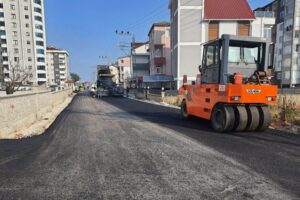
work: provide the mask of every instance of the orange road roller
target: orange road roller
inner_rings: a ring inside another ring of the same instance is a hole
[[[188,84],[187,75],[183,79],[183,85],[179,90],[179,96],[181,103],[181,117],[186,118],[193,116],[203,118],[211,121],[212,126],[215,131],[222,132],[265,131],[271,125],[271,114],[269,109],[269,105],[276,104],[278,90],[277,86],[271,84],[271,76],[267,73],[268,69],[272,67],[272,54],[270,42],[262,38],[242,37],[223,34],[221,38],[207,43],[203,45],[203,52],[202,65],[199,66],[200,73],[192,83]]]

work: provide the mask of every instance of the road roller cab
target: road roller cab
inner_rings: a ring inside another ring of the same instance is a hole
[[[268,73],[268,69],[272,67],[271,61],[273,57],[270,48],[270,43],[266,40],[260,38],[242,37],[227,35],[223,35],[221,38],[204,44],[203,52],[202,65],[199,67],[200,73],[195,81],[188,85],[186,76],[184,77],[183,84],[179,91],[181,102],[181,111],[182,117],[186,118],[190,116],[195,116],[211,120],[212,126],[217,132],[248,131],[262,131],[267,129],[271,122],[271,115],[269,111],[268,105],[277,103],[277,86],[271,85],[271,78]]]

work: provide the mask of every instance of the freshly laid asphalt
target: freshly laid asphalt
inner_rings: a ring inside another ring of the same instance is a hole
[[[155,105],[124,98],[104,98],[99,100],[91,97],[86,93],[81,93],[76,96],[72,102],[58,118],[52,126],[43,135],[26,139],[13,141],[7,140],[0,141],[0,199],[139,199],[274,199],[300,199],[300,140],[299,136],[272,130],[262,133],[221,134],[213,132],[208,121],[199,119],[181,120],[178,109]]]

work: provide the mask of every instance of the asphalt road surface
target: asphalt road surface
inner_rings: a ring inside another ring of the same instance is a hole
[[[41,136],[17,141],[0,141],[0,199],[110,199],[114,200],[133,199],[248,199],[300,199],[300,137],[269,130],[265,133],[221,134],[212,132],[208,122],[200,119],[182,120],[179,116],[179,110],[122,98],[104,98],[100,100],[94,99],[83,93],[76,96],[71,104],[58,118],[45,134]]]

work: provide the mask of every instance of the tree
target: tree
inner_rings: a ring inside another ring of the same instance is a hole
[[[71,78],[75,83],[79,81],[80,81],[80,76],[79,75],[75,73],[71,73]]]
[[[6,94],[9,95],[14,93],[19,90],[19,89],[23,84],[28,82],[31,75],[32,74],[30,69],[26,68],[28,67],[22,68],[19,63],[20,62],[16,63],[10,62],[10,65],[8,71],[10,76],[5,78],[5,82]]]

